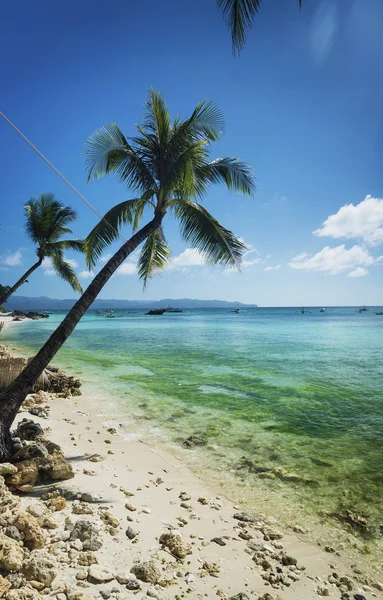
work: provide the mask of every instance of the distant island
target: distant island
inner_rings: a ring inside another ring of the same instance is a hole
[[[157,301],[153,300],[130,300],[108,299],[98,299],[91,305],[91,309],[103,310],[104,309],[141,309],[164,308],[170,306],[185,309],[218,308],[231,308],[235,303],[221,300],[179,299],[166,298]],[[54,299],[44,296],[37,297],[17,296],[12,296],[4,307],[8,310],[69,310],[75,303],[76,299]],[[257,308],[257,304],[249,304],[237,303],[239,307],[248,308]]]

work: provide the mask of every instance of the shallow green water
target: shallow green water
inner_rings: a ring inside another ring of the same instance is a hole
[[[181,450],[183,441],[192,434],[203,436],[208,444],[195,450],[182,450],[183,454],[202,473],[265,512],[270,510],[289,525],[299,520],[307,525],[323,523],[325,535],[329,536],[323,515],[348,509],[367,519],[370,532],[357,540],[360,547],[380,545],[381,537],[379,526],[383,524],[381,501],[383,486],[383,317],[376,316],[373,309],[361,314],[354,308],[328,310],[323,315],[316,309],[302,316],[293,309],[259,309],[233,315],[222,310],[191,311],[154,317],[121,311],[116,319],[105,319],[92,313],[85,317],[58,355],[58,362],[81,373],[101,402],[110,391],[119,399],[109,411],[107,403],[103,407],[106,418],[123,420],[129,428],[157,438]],[[63,315],[55,314],[47,321],[32,322],[9,330],[5,334],[19,345],[32,349],[39,348]]]

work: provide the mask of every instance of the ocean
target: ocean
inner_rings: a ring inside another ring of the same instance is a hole
[[[283,526],[292,528],[298,524],[309,538],[326,545],[350,545],[380,568],[382,552],[383,512],[381,501],[383,486],[383,316],[376,316],[374,307],[361,314],[355,308],[327,308],[323,314],[315,307],[302,314],[295,308],[257,308],[235,314],[223,309],[185,310],[181,313],[148,316],[142,311],[117,311],[114,319],[97,316],[94,310],[88,312],[53,362],[83,378],[95,404],[108,422],[122,425],[124,433],[167,447],[219,490],[260,513],[274,515]],[[33,321],[6,330],[1,336],[31,354],[40,347],[64,316],[57,311],[46,320]]]

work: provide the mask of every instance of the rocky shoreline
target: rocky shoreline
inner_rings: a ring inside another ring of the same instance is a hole
[[[218,598],[229,600],[308,600],[320,597],[348,600],[383,598],[383,584],[361,572],[357,564],[348,569],[335,554],[331,555],[298,539],[299,525],[294,535],[284,533],[273,519],[249,514],[223,497],[218,497],[204,486],[180,461],[141,442],[125,438],[120,429],[106,426],[92,408],[92,399],[86,396],[74,397],[70,393],[80,388],[68,385],[65,392],[40,391],[27,397],[15,427],[12,462],[0,466],[0,598],[7,600],[42,600],[47,597],[63,600],[128,600],[150,598],[166,600]]]

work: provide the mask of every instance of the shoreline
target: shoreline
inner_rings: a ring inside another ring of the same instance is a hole
[[[257,600],[269,592],[273,599],[318,598],[318,591],[332,598],[340,598],[342,592],[335,583],[326,583],[335,571],[339,577],[345,577],[353,582],[353,591],[341,598],[353,598],[354,593],[368,594],[367,598],[383,598],[379,591],[362,582],[364,576],[343,563],[339,557],[302,540],[294,533],[282,532],[274,519],[257,517],[254,524],[244,525],[232,516],[245,509],[222,495],[217,500],[217,491],[208,486],[181,460],[170,452],[125,435],[108,427],[98,412],[99,406],[92,406],[92,399],[87,391],[83,396],[67,399],[61,398],[50,401],[50,414],[48,419],[35,419],[44,427],[50,427],[54,439],[73,463],[76,473],[74,479],[64,484],[63,489],[74,488],[102,498],[94,503],[99,509],[108,506],[123,528],[105,544],[108,550],[101,550],[99,563],[115,569],[115,562],[123,555],[121,567],[140,557],[150,561],[152,555],[161,560],[170,556],[159,549],[158,538],[169,530],[179,532],[187,543],[191,543],[192,552],[183,565],[193,577],[178,577],[175,584],[161,592],[164,598],[177,598],[179,593],[192,589],[189,597],[196,598],[212,597],[231,598],[241,593]],[[266,579],[272,567],[270,552],[291,555],[305,570],[283,568],[288,585],[281,585],[275,590]],[[124,532],[128,518],[140,532],[138,543],[129,541]],[[250,543],[256,546],[270,564],[270,569],[255,563]],[[203,562],[213,563],[220,567],[219,577],[200,572]],[[128,498],[119,490],[120,486],[128,488],[138,511],[126,509],[125,505]],[[100,455],[103,460],[93,465],[85,459],[87,455]],[[266,533],[268,529],[277,533],[274,540]],[[25,496],[22,503],[31,499]],[[375,580],[368,583],[380,584]],[[206,499],[206,504],[198,499]]]

